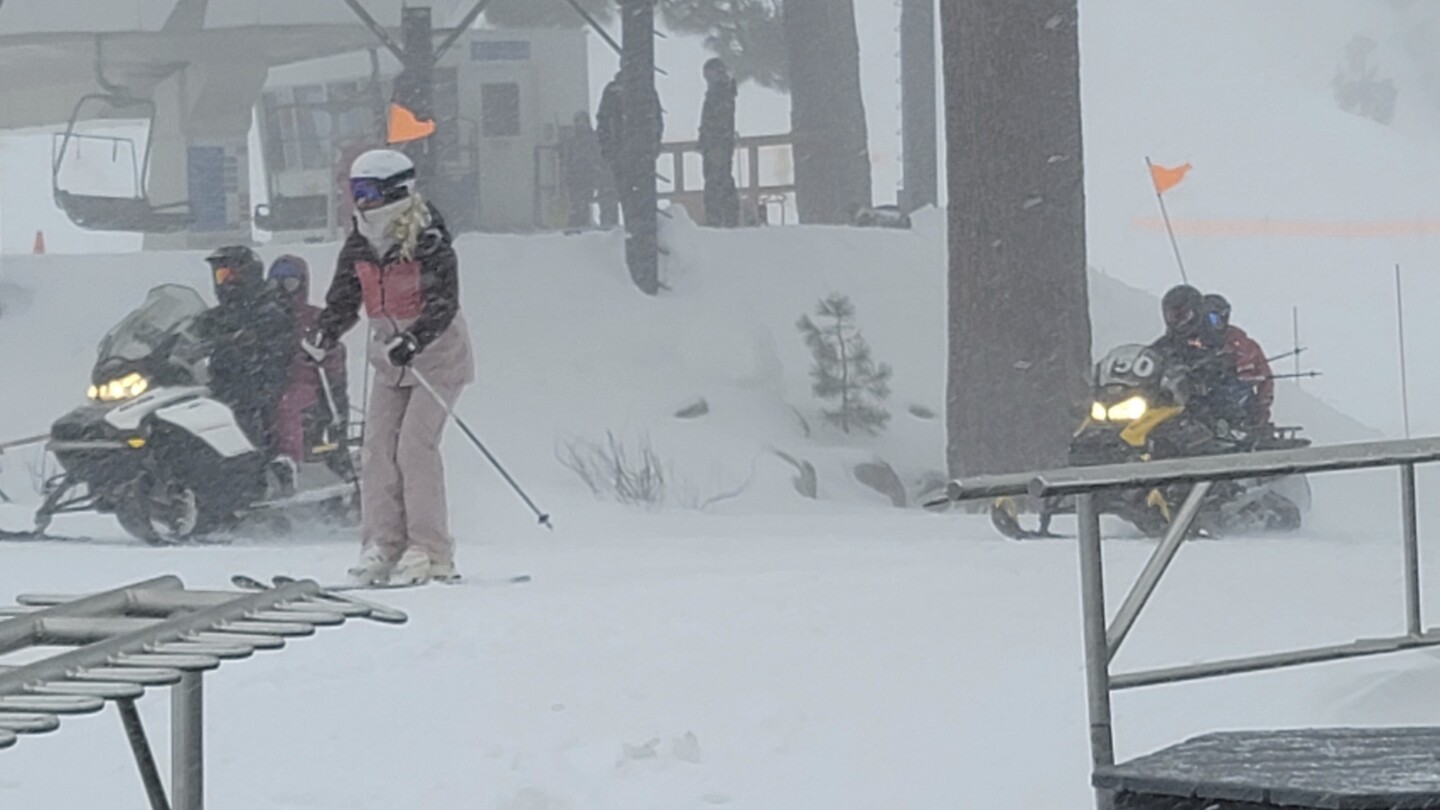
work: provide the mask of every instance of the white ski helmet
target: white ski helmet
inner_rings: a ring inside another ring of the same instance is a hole
[[[358,208],[363,210],[378,207],[404,199],[413,193],[416,185],[416,169],[410,158],[399,151],[388,149],[377,149],[368,151],[358,156],[352,164],[350,172],[351,194]]]

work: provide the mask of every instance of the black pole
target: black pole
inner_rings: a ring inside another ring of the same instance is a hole
[[[658,201],[656,169],[661,139],[662,114],[654,79],[654,0],[621,0],[622,22],[622,41],[621,72],[623,127],[620,155],[621,165],[621,201],[627,229],[626,256],[632,279],[643,292],[654,295],[659,293]]]
[[[901,17],[901,79],[903,163],[903,197],[899,203],[907,212],[938,203],[938,147],[936,31],[936,0],[902,0]]]
[[[403,69],[395,84],[393,100],[423,120],[435,120],[433,85],[434,69],[436,60],[430,7],[405,7],[402,12]],[[436,184],[439,160],[437,145],[439,133],[404,144],[402,148],[415,164],[418,183],[421,189],[432,195],[437,191]]]

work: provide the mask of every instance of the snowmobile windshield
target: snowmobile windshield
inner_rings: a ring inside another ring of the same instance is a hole
[[[1162,367],[1162,358],[1154,351],[1142,345],[1123,345],[1112,350],[1097,364],[1096,375],[1096,383],[1098,388],[1106,388],[1111,386],[1132,388],[1154,385],[1159,378]]]
[[[98,352],[97,367],[127,362],[137,362],[147,359],[161,347],[173,347],[176,337],[183,339],[187,328],[208,306],[195,290],[181,285],[162,285],[151,290],[143,304],[120,321],[101,341]]]

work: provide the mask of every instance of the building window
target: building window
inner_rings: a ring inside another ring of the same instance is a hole
[[[488,138],[517,137],[521,134],[520,93],[519,85],[515,83],[488,83],[481,86],[481,124],[483,136]]]

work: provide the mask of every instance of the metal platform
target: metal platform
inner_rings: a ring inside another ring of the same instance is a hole
[[[1124,764],[1098,768],[1092,780],[1096,788],[1115,792],[1116,807],[1131,810],[1183,810],[1273,808],[1300,810],[1414,810],[1440,807],[1440,727],[1371,729],[1321,729],[1216,733],[1202,736]]]
[[[166,575],[101,593],[81,596],[35,594],[17,597],[18,607],[0,608],[0,656],[33,647],[65,647],[66,651],[19,666],[0,666],[0,750],[12,746],[23,736],[58,730],[63,716],[99,712],[111,701],[117,706],[151,810],[203,810],[203,673],[260,651],[283,648],[288,641],[315,634],[317,627],[340,625],[350,619],[369,619],[394,624],[406,622],[404,612],[324,591],[316,582],[305,580],[255,592],[187,590],[179,578]],[[171,686],[171,789],[167,796],[135,703],[149,688]]]

